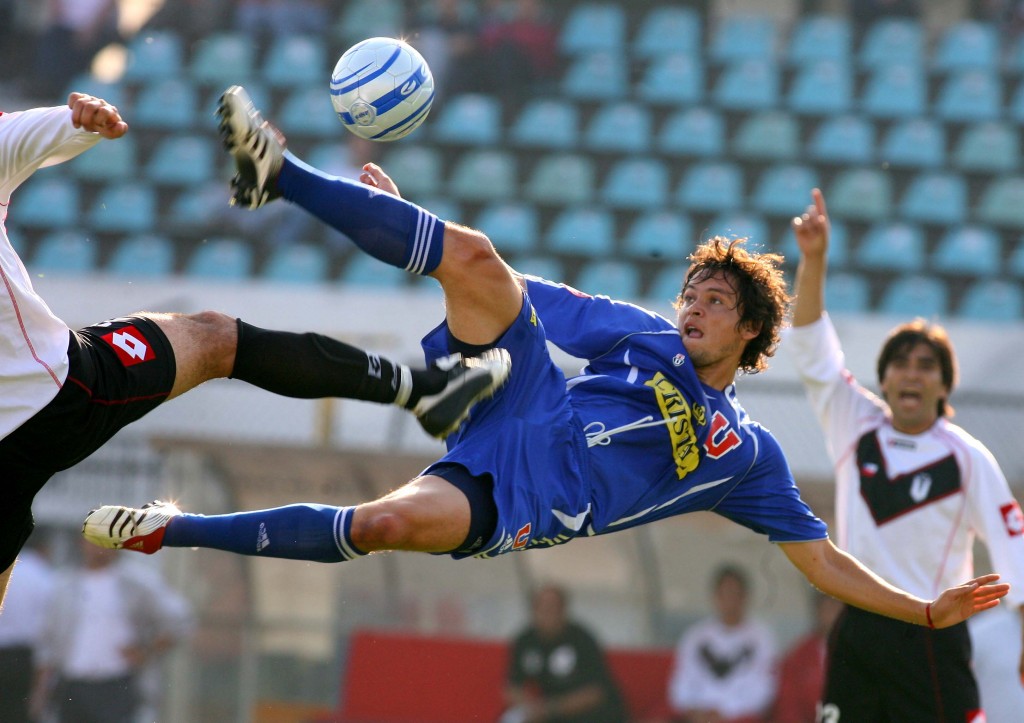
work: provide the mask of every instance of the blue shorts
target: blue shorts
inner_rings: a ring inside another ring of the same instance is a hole
[[[581,533],[589,517],[590,492],[586,438],[567,394],[565,376],[550,357],[543,327],[526,295],[520,315],[494,345],[508,350],[513,364],[507,384],[491,399],[477,405],[461,430],[447,439],[448,453],[423,472],[429,475],[437,465],[459,464],[475,477],[491,476],[498,521],[493,535],[474,553],[455,552],[452,557],[490,557],[514,550],[562,543]],[[422,345],[428,362],[448,354],[451,336],[445,321],[423,338]]]

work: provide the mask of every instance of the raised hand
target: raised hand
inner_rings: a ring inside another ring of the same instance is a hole
[[[791,225],[801,252],[803,256],[824,255],[827,251],[830,227],[824,196],[820,189],[814,188],[812,192],[813,204],[809,206],[803,214],[792,219]]]
[[[963,621],[978,612],[998,606],[1000,599],[1008,593],[1010,586],[1005,583],[996,583],[1000,576],[996,574],[988,574],[976,578],[956,587],[945,590],[930,606],[931,625],[936,628],[945,628]]]
[[[81,128],[90,132],[95,132],[108,139],[114,139],[122,137],[128,131],[128,124],[122,119],[117,108],[101,98],[78,92],[73,92],[69,94],[68,105],[72,111],[72,122],[75,128]]]
[[[360,181],[365,184],[399,197],[400,195],[398,188],[394,181],[376,164],[372,163],[367,163],[362,167],[363,171],[360,175]]]

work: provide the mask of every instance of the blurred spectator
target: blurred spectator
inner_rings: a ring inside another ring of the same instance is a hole
[[[117,556],[116,552],[97,547],[81,540],[81,565],[63,574],[58,580],[52,601],[47,611],[32,702],[34,714],[39,715],[51,708],[57,723],[133,723],[144,701],[139,682],[149,666],[185,637],[190,627],[190,613],[181,596],[154,575],[143,573]]]
[[[481,31],[480,43],[486,60],[486,68],[489,78],[489,87],[505,101],[507,107],[516,107],[546,84],[555,79],[558,65],[557,48],[557,28],[548,16],[540,0],[514,0],[509,18],[487,24]]]
[[[93,58],[97,52],[110,43],[120,39],[118,27],[119,15],[119,0],[46,0],[47,12],[45,26],[36,48],[35,59],[36,63],[34,82],[40,97],[57,99],[75,76],[89,69]]]
[[[0,721],[7,723],[27,723],[33,719],[29,715],[29,702],[35,662],[35,651],[43,634],[44,612],[53,594],[54,576],[49,559],[49,540],[41,530],[37,529],[19,554],[0,618]]]
[[[435,89],[438,95],[450,96],[484,89],[479,79],[480,51],[477,39],[478,31],[478,16],[473,3],[468,3],[463,0],[433,0],[425,3],[420,3],[412,19],[412,43],[425,59],[435,80]]]
[[[812,629],[789,649],[780,662],[778,677],[778,690],[772,723],[816,723],[817,707],[822,697],[825,675],[825,663],[829,633],[843,608],[843,603],[832,597],[812,589],[814,619]]]
[[[622,723],[626,720],[624,704],[600,645],[590,632],[568,617],[568,602],[565,591],[556,586],[545,586],[535,593],[532,602],[532,617],[530,625],[517,636],[512,644],[506,698],[509,708],[501,720],[505,723]]]
[[[775,696],[774,666],[776,654],[775,641],[770,631],[760,623],[748,619],[749,586],[746,574],[737,567],[726,565],[714,574],[712,586],[715,615],[693,625],[683,634],[677,649],[673,672],[669,682],[669,703],[677,721],[684,723],[756,723],[763,720]]]

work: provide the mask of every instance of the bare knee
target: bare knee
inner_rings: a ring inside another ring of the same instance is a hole
[[[351,531],[352,541],[356,547],[364,551],[393,550],[407,549],[411,544],[413,524],[399,512],[378,510],[371,506],[363,506],[354,517]]]
[[[483,233],[460,227],[449,227],[445,239],[442,273],[449,278],[457,276],[468,279],[482,280],[491,275],[507,275],[506,268],[489,239]]]
[[[213,310],[190,314],[147,314],[161,328],[170,343],[174,353],[176,368],[175,384],[170,397],[174,397],[210,379],[229,376],[233,370],[238,336],[235,318]]]

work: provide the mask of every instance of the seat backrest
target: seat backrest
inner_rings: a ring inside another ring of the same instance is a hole
[[[886,162],[895,167],[928,168],[938,168],[944,166],[946,150],[946,134],[942,124],[925,117],[903,119],[892,124],[883,138],[880,149],[880,157]]]
[[[602,295],[621,300],[633,301],[639,298],[640,292],[640,275],[638,270],[633,264],[618,260],[603,259],[584,263],[577,276],[574,283],[575,288],[593,295]]]
[[[165,276],[173,273],[175,261],[174,245],[166,236],[151,233],[129,236],[119,243],[113,252],[107,266],[109,272],[128,277],[145,277],[149,278]]]
[[[571,99],[591,101],[605,101],[609,99],[628,95],[628,67],[622,62],[621,55],[607,51],[593,51],[580,56],[572,60],[562,80],[562,92]]]
[[[913,117],[923,115],[927,104],[927,86],[924,73],[920,66],[906,63],[901,64],[895,63],[880,66],[871,72],[866,82],[860,103],[862,110],[875,117],[888,118]]]
[[[737,129],[732,145],[734,153],[741,158],[756,160],[788,160],[796,157],[800,149],[801,142],[799,125],[796,119],[788,112],[779,110],[769,110],[752,114],[742,121]]]
[[[430,124],[434,139],[443,143],[459,145],[474,145],[487,146],[497,144],[501,137],[501,114],[499,101],[494,96],[478,93],[467,93],[450,98],[438,109],[439,113],[436,119]]]
[[[817,160],[831,163],[852,164],[868,164],[875,158],[875,129],[871,121],[857,115],[843,115],[824,119],[817,127],[810,139],[808,149],[812,157]]]
[[[550,252],[577,255],[593,258],[601,258],[611,254],[614,246],[614,220],[610,212],[592,207],[567,209],[558,214],[553,221],[545,237],[545,246]]]
[[[322,83],[322,79],[330,74],[331,64],[324,42],[321,38],[308,35],[285,35],[274,38],[262,64],[262,78],[272,87],[284,88],[300,85]]]
[[[870,227],[855,250],[856,263],[863,268],[877,270],[919,272],[925,268],[925,251],[924,236],[920,227],[902,222],[882,222]]]
[[[625,9],[616,3],[604,2],[585,2],[574,4],[564,22],[558,40],[559,48],[569,55],[590,52],[597,50],[619,52],[625,47],[627,20]]]
[[[765,62],[774,58],[776,52],[777,32],[773,17],[769,15],[749,15],[736,13],[727,15],[721,18],[718,26],[713,32],[708,52],[709,58],[715,62],[724,63],[740,60],[753,60]]]
[[[788,61],[794,65],[802,65],[808,61],[829,60],[847,62],[851,56],[853,32],[850,21],[845,17],[838,15],[817,15],[803,18],[797,21],[789,41],[786,52]]]
[[[241,238],[227,237],[217,237],[202,241],[193,252],[186,265],[186,274],[194,278],[215,279],[221,281],[240,281],[250,277],[253,266],[253,253],[249,244]]]
[[[766,221],[761,217],[755,214],[747,212],[728,212],[717,215],[709,221],[706,235],[711,236],[719,235],[728,238],[747,238],[753,246],[768,245],[770,240],[769,227]]]
[[[579,110],[571,101],[554,98],[536,98],[527,102],[512,123],[509,133],[509,139],[517,145],[532,148],[543,148],[561,150],[573,150],[579,142]]]
[[[157,197],[154,188],[148,184],[137,180],[117,182],[101,189],[90,211],[88,219],[90,227],[98,231],[136,233],[152,231],[155,227],[157,216]]]
[[[969,225],[949,229],[941,238],[931,258],[932,269],[955,275],[996,275],[1002,270],[1000,239],[993,229],[985,226]]]
[[[837,272],[829,274],[825,288],[825,304],[830,314],[862,314],[869,309],[871,294],[869,283],[865,277],[859,274],[851,272]]]
[[[725,151],[725,123],[720,114],[705,106],[696,106],[688,109],[676,111],[665,120],[655,140],[657,150],[666,155],[676,156],[718,157]]]
[[[382,165],[395,180],[402,192],[414,196],[439,194],[443,185],[443,165],[440,152],[435,148],[424,145],[402,144],[389,144]]]
[[[97,253],[96,243],[81,231],[69,229],[51,232],[42,238],[37,245],[31,264],[33,273],[59,273],[76,274],[89,272],[95,269]]]
[[[923,25],[916,20],[901,18],[882,17],[876,20],[867,28],[858,53],[858,62],[866,69],[882,67],[892,63],[909,63],[919,67],[923,66],[925,39]]]
[[[775,107],[778,103],[780,79],[777,66],[770,60],[748,59],[733,62],[723,69],[713,89],[713,100],[719,106],[729,110],[750,111]]]
[[[266,280],[288,283],[315,283],[327,279],[330,261],[327,253],[322,247],[304,243],[297,243],[276,248],[270,255],[261,274]]]
[[[651,210],[663,207],[667,204],[669,192],[669,175],[667,167],[659,159],[646,157],[628,157],[617,162],[612,166],[600,191],[601,199],[616,209]]]
[[[576,205],[588,203],[594,198],[596,172],[594,168],[594,162],[590,157],[578,154],[564,153],[558,153],[541,158],[535,165],[522,191],[526,198],[540,205]]]
[[[124,80],[130,83],[151,81],[158,78],[173,77],[182,72],[184,53],[182,38],[175,32],[170,30],[145,30],[136,34],[128,43],[124,73]]]
[[[475,226],[485,233],[501,253],[531,253],[535,251],[539,236],[539,220],[537,211],[532,205],[516,202],[500,201],[484,208],[476,218]]]
[[[641,214],[629,227],[623,239],[623,249],[626,254],[635,258],[651,258],[682,262],[695,244],[692,223],[688,217],[676,211],[663,210]]]
[[[1000,56],[999,33],[994,24],[977,21],[960,21],[949,26],[941,34],[936,45],[931,62],[932,67],[936,70],[944,72],[978,68],[996,71]]]
[[[231,84],[244,83],[255,73],[256,48],[250,37],[242,33],[228,32],[221,32],[207,36],[199,41],[192,53],[188,68],[188,72],[193,80],[203,85],[220,88]]]
[[[617,101],[601,106],[594,115],[584,132],[583,141],[585,147],[592,151],[635,153],[642,153],[648,150],[651,136],[652,121],[650,112],[644,107],[632,101]]]
[[[1020,165],[1020,142],[1015,128],[1006,122],[990,121],[969,125],[961,134],[952,153],[952,164],[962,171],[992,173],[1008,173],[1016,171]]]
[[[874,221],[885,219],[890,215],[892,206],[892,181],[886,173],[874,168],[856,168],[840,171],[832,182],[828,195],[830,212],[837,217],[853,220]]]
[[[509,153],[502,150],[492,149],[474,149],[466,152],[457,160],[450,177],[449,189],[456,198],[465,201],[494,201],[518,196],[518,178],[515,158]]]
[[[209,137],[195,135],[179,135],[167,137],[159,141],[144,169],[145,177],[153,183],[163,186],[193,186],[201,184],[213,178],[215,174],[215,163],[222,158]]]
[[[976,213],[978,220],[992,225],[1017,229],[1024,229],[1024,177],[1017,176],[994,178],[983,190]]]
[[[686,211],[718,211],[735,210],[742,206],[744,195],[742,170],[738,165],[726,162],[705,161],[692,165],[686,170],[675,197]]]
[[[879,305],[879,312],[903,318],[920,316],[926,319],[940,318],[948,312],[950,299],[948,290],[943,280],[915,274],[892,279],[883,293]]]
[[[186,76],[181,75],[154,79],[140,89],[130,121],[140,128],[185,132],[197,125],[197,119],[199,115],[199,93],[195,83]]]
[[[638,96],[652,106],[690,105],[698,103],[704,98],[704,67],[700,54],[685,52],[670,52],[652,59],[644,72],[637,90]]]
[[[1024,296],[1019,283],[998,279],[984,279],[976,282],[968,288],[957,311],[958,316],[971,320],[996,322],[1019,321],[1024,318]]]
[[[813,61],[798,70],[787,98],[789,108],[798,113],[809,115],[832,115],[848,112],[853,106],[853,74],[849,62],[844,60],[825,59]]]
[[[632,46],[632,51],[637,57],[652,59],[666,54],[680,52],[692,55],[698,55],[702,52],[701,17],[695,8],[660,4],[651,8],[642,19]]]
[[[820,183],[817,171],[810,166],[802,164],[784,164],[767,168],[756,183],[752,196],[752,208],[757,212],[771,216],[779,216],[790,218],[803,212],[808,203],[810,189],[819,187]]]
[[[955,122],[969,122],[998,119],[1002,113],[1002,86],[1001,79],[995,71],[976,69],[970,69],[956,72],[944,81],[940,88],[934,109],[943,120]]]
[[[940,224],[958,224],[965,220],[967,213],[967,184],[959,174],[946,172],[929,172],[914,177],[907,188],[900,205],[901,216],[911,221]]]

